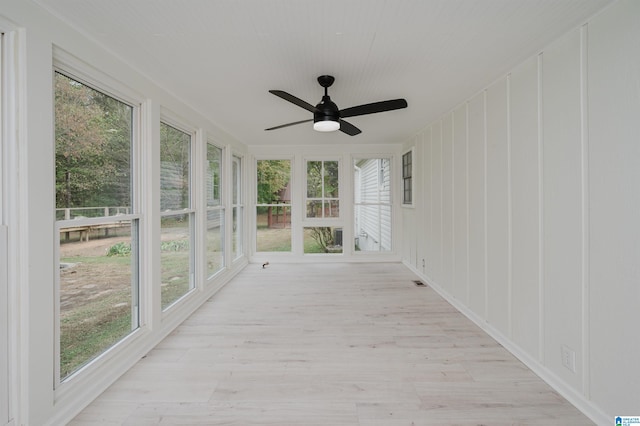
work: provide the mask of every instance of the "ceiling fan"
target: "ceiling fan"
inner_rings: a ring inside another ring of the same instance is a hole
[[[361,133],[361,130],[342,119],[345,118],[406,108],[407,104],[406,99],[397,99],[370,103],[339,110],[336,104],[332,102],[328,94],[328,89],[335,81],[334,77],[329,75],[322,75],[317,78],[319,83],[324,89],[324,95],[318,104],[314,106],[286,92],[279,90],[269,90],[269,92],[306,110],[313,113],[314,118],[294,122],[265,129],[267,131],[278,129],[307,122],[314,121],[314,130],[324,132],[339,130],[351,136]]]

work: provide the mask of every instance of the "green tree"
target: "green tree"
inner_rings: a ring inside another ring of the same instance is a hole
[[[68,207],[130,206],[130,168],[132,108],[125,104],[57,72],[55,78],[55,131],[56,153],[56,208]]]
[[[281,192],[287,187],[290,179],[290,160],[259,160],[257,163],[257,182],[258,204],[271,204],[279,201]]]

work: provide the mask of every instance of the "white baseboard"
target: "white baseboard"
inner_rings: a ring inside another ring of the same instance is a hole
[[[424,281],[435,291],[449,303],[499,343],[512,354],[522,362],[537,375],[585,415],[598,425],[612,425],[614,417],[606,415],[600,408],[596,406],[581,393],[577,391],[561,379],[545,366],[526,352],[506,336],[489,324],[481,317],[464,305],[450,294],[407,262],[401,262]]]

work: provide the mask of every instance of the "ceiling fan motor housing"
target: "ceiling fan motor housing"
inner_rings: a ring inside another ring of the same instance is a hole
[[[320,121],[339,121],[340,117],[339,110],[336,104],[332,102],[329,96],[325,95],[322,99],[321,102],[316,105],[316,110],[314,113],[314,123]]]

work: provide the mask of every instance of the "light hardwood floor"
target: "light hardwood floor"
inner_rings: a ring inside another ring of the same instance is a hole
[[[418,279],[401,264],[382,263],[374,264],[272,264],[263,270],[261,265],[250,265],[73,420],[72,425],[146,425],[150,424],[390,426],[427,425],[588,425],[593,423],[467,318],[458,312],[429,287],[417,288],[411,280]]]

